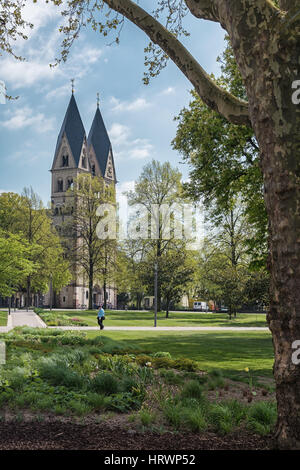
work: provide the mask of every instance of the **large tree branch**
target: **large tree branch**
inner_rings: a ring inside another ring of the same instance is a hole
[[[220,22],[218,11],[218,0],[184,0],[193,15],[200,18],[216,22]]]
[[[204,102],[212,109],[225,117],[226,119],[235,124],[251,126],[248,110],[248,106],[247,102],[240,100],[218,86],[209,76],[194,58],[176,37],[165,28],[153,17],[135,3],[130,0],[103,0],[109,7],[123,15],[135,24],[147,34],[153,43],[159,45],[164,52],[171,58],[193,85],[196,91]]]
[[[257,20],[260,20],[263,16],[268,22],[278,11],[278,9],[271,0],[184,0],[193,15],[198,18],[219,22],[228,32],[233,20],[238,20],[239,23],[243,22],[249,26],[249,21],[247,13],[256,16]],[[282,0],[282,3],[292,3],[299,2],[300,0]],[[228,24],[228,10],[231,14],[229,16],[230,24]],[[256,29],[256,25],[254,24],[253,28]]]

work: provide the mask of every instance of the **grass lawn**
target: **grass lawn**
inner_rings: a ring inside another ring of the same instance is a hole
[[[5,311],[0,311],[0,326],[6,326],[7,324],[7,312]]]
[[[158,326],[217,326],[221,327],[225,326],[260,327],[266,327],[266,314],[238,314],[237,318],[230,320],[227,314],[204,313],[196,312],[191,313],[183,312],[170,313],[169,319],[165,319],[165,312],[158,313]],[[106,310],[105,326],[153,326],[154,320],[154,316],[153,312],[126,311],[112,311]],[[84,322],[86,326],[97,326],[97,311],[77,311],[68,310],[64,311],[43,311],[47,318],[44,318],[42,313],[41,316],[49,325],[49,319],[53,320],[58,319],[60,325],[66,324],[72,319],[76,318],[73,324],[77,322]]]
[[[201,369],[209,371],[213,369],[221,369],[225,375],[233,377],[246,378],[247,374],[244,370],[247,366],[254,376],[263,376],[272,377],[273,351],[271,337],[271,333],[258,331],[252,332],[188,332],[159,332],[155,333],[148,331],[133,331],[129,332],[117,331],[104,331],[101,335],[110,338],[122,344],[126,349],[126,343],[135,349],[137,347],[150,353],[161,351],[170,352],[173,358],[178,358],[182,357],[196,360],[200,362]],[[88,337],[93,338],[100,335],[98,332],[90,331],[87,333]]]

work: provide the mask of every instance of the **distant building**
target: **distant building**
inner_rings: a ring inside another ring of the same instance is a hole
[[[53,214],[53,224],[60,233],[65,219],[63,208],[68,196],[66,192],[73,184],[74,179],[81,173],[88,173],[97,178],[103,178],[106,183],[116,185],[116,175],[112,147],[98,104],[90,131],[87,138],[73,92],[58,136],[51,172],[52,176],[51,199]],[[88,284],[82,273],[77,268],[73,272],[74,277],[71,283],[60,291],[54,300],[55,306],[61,308],[84,308],[88,306],[89,296]],[[117,303],[117,292],[115,286],[108,286],[106,290],[107,296],[107,304],[114,309]],[[93,293],[93,305],[97,306],[104,302],[104,293],[101,285],[95,285]],[[50,305],[50,292],[44,296],[44,305]]]

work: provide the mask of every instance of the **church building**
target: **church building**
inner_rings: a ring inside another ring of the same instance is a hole
[[[53,223],[60,233],[65,217],[63,209],[68,196],[67,191],[73,184],[74,179],[81,173],[88,173],[97,178],[103,178],[106,184],[116,185],[116,175],[112,147],[99,107],[99,98],[97,102],[97,107],[88,136],[87,137],[72,89],[72,94],[58,137],[51,172],[52,177],[51,190],[51,201],[53,212]],[[75,270],[73,279],[69,285],[63,288],[59,294],[55,296],[55,306],[61,308],[87,308],[89,299],[88,283],[83,274]],[[116,308],[117,300],[117,292],[115,286],[106,287],[107,307]],[[104,303],[104,293],[101,285],[95,285],[92,302],[95,307]],[[51,299],[45,299],[46,304]]]

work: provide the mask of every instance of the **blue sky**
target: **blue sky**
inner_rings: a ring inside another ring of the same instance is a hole
[[[181,170],[185,180],[188,176],[188,166],[180,164],[181,156],[172,149],[170,144],[176,133],[176,124],[173,119],[183,107],[189,105],[191,84],[171,61],[166,69],[146,87],[142,82],[144,67],[144,47],[149,43],[144,33],[127,20],[123,29],[119,46],[108,46],[109,40],[90,30],[84,30],[72,49],[67,63],[52,69],[48,65],[58,56],[61,37],[57,30],[61,20],[57,7],[38,1],[37,5],[29,2],[25,8],[25,14],[36,26],[29,34],[29,40],[16,42],[18,52],[27,58],[27,62],[18,62],[8,55],[1,58],[0,77],[5,83],[9,94],[21,98],[0,105],[0,191],[21,192],[24,186],[31,186],[42,198],[45,204],[50,200],[51,167],[57,138],[71,94],[70,78],[75,78],[75,96],[87,135],[96,109],[96,93],[100,92],[100,108],[113,146],[119,193],[132,187],[133,182],[139,175],[143,166],[153,158],[162,161],[169,161]],[[190,14],[186,19],[186,27],[193,33],[183,41],[207,72],[218,74],[220,69],[215,59],[224,49],[224,32],[218,24],[195,19]]]

